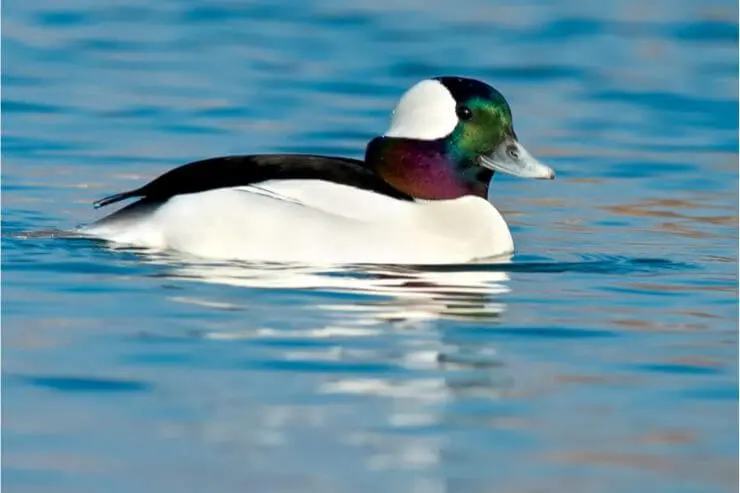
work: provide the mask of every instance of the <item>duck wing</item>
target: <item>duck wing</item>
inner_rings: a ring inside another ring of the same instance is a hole
[[[189,163],[173,169],[156,178],[142,187],[109,196],[94,202],[94,208],[100,208],[130,198],[138,198],[143,199],[132,205],[151,205],[160,204],[177,195],[196,193],[216,189],[253,185],[270,180],[315,179],[346,185],[388,196],[399,200],[412,201],[413,198],[395,189],[381,178],[362,161],[355,159],[314,155],[292,154],[272,154],[264,155],[230,156],[212,158]]]

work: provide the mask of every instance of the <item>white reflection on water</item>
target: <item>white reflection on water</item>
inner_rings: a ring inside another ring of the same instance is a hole
[[[365,315],[370,307],[374,321],[356,320],[357,324],[372,324],[390,321],[409,321],[432,320],[442,317],[472,318],[498,316],[506,309],[498,298],[510,291],[507,283],[510,279],[507,273],[500,270],[486,269],[480,264],[452,266],[445,268],[421,268],[401,266],[338,266],[334,267],[278,264],[206,263],[178,256],[150,255],[145,258],[150,262],[167,265],[166,277],[175,279],[245,288],[309,290],[313,292],[368,295],[374,302],[357,305],[323,303],[313,308],[335,311],[362,311]],[[212,307],[240,309],[239,305],[193,297],[179,296],[176,300]],[[497,264],[508,262],[511,258],[499,258]]]
[[[500,297],[510,291],[508,274],[480,266],[461,266],[430,270],[393,266],[347,267],[336,269],[305,266],[255,265],[224,263],[172,262],[170,256],[164,276],[173,279],[243,288],[293,289],[362,296],[355,299],[340,296],[334,304],[330,295],[311,308],[324,314],[315,326],[284,327],[263,326],[233,329],[210,330],[201,335],[206,339],[223,342],[257,340],[277,341],[326,340],[327,345],[305,347],[288,345],[270,352],[268,357],[275,361],[337,365],[390,363],[401,371],[388,373],[381,371],[329,371],[311,379],[312,394],[372,400],[367,405],[382,408],[382,423],[377,427],[342,425],[342,409],[327,405],[309,411],[318,420],[310,427],[331,429],[340,450],[363,450],[365,471],[389,470],[425,472],[412,481],[418,491],[446,491],[445,457],[456,445],[435,433],[420,431],[446,425],[450,405],[462,398],[500,399],[502,389],[501,363],[494,348],[460,340],[435,323],[447,319],[463,320],[482,327],[495,323],[506,308]],[[258,436],[249,437],[270,449],[269,456],[279,457],[287,453],[287,436],[307,418],[303,407],[281,406],[281,419],[276,419],[275,406],[266,406],[250,414],[250,420],[260,422]],[[243,309],[237,304],[208,298],[207,294],[176,294],[174,301],[231,310]],[[384,341],[380,348],[365,341]],[[152,262],[162,263],[163,257],[149,257]],[[220,430],[233,439],[236,435],[227,430]]]

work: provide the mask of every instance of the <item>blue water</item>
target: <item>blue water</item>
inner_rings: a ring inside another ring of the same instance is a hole
[[[394,492],[736,492],[738,460],[738,43],[737,3],[729,0],[621,2],[460,0],[448,2],[314,0],[303,2],[37,0],[4,4],[2,98],[2,344],[2,486],[9,492],[317,491]],[[100,217],[90,204],[103,196],[139,185],[173,166],[206,157],[235,153],[294,151],[361,156],[365,141],[384,130],[396,98],[415,81],[441,73],[481,77],[505,93],[513,108],[517,132],[524,145],[558,171],[555,182],[534,182],[501,176],[495,183],[495,201],[511,226],[519,252],[511,264],[356,268],[334,271],[292,266],[186,262],[170,254],[149,255],[89,241],[14,237],[8,233],[74,226]]]

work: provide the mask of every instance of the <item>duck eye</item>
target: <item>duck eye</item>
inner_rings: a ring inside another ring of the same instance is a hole
[[[473,114],[470,108],[464,105],[458,105],[456,108],[456,113],[458,117],[459,118],[464,121],[468,120],[472,118]]]

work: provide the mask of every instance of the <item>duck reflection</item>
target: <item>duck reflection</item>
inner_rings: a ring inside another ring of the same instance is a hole
[[[481,412],[480,401],[498,402],[510,382],[489,336],[507,307],[502,298],[510,291],[508,274],[504,270],[509,259],[467,265],[423,267],[393,266],[348,266],[340,268],[226,263],[201,263],[152,257],[148,259],[166,267],[159,275],[172,280],[272,291],[274,296],[318,293],[327,295],[307,298],[306,304],[318,302],[307,308],[321,315],[295,324],[296,307],[289,307],[270,325],[238,330],[214,330],[203,335],[206,339],[222,341],[283,341],[270,346],[267,358],[283,365],[296,363],[292,378],[308,382],[303,390],[326,405],[312,407],[313,426],[325,429],[324,442],[331,449],[360,451],[366,472],[386,469],[413,474],[420,490],[446,491],[449,456],[458,461],[467,453],[440,429],[490,427],[496,413]],[[306,406],[262,405],[248,411],[250,428],[264,431],[268,462],[280,463],[280,458],[290,452],[281,449],[305,423]],[[214,297],[213,290],[183,290],[188,295],[177,295],[175,301],[221,308],[240,309]],[[340,397],[357,403],[357,418],[348,417],[342,407],[330,404]],[[252,449],[260,439],[253,434],[242,446]],[[243,409],[228,428],[243,426]],[[472,401],[477,402],[474,412],[465,411]],[[315,372],[306,375],[306,367],[315,364]],[[281,305],[270,302],[272,311]],[[310,339],[317,344],[300,344]],[[273,419],[279,410],[280,420]],[[261,373],[267,380],[273,376]]]
[[[369,295],[358,304],[369,309],[380,322],[404,322],[422,319],[448,318],[462,320],[494,322],[506,308],[499,298],[509,292],[509,276],[505,270],[511,257],[500,257],[492,261],[458,265],[412,266],[384,265],[312,266],[284,264],[258,264],[234,262],[205,262],[159,254],[146,255],[148,261],[166,267],[156,275],[172,279],[246,288],[305,290],[316,293],[337,294]],[[320,307],[329,310],[347,310],[346,302],[336,305],[323,303]]]

